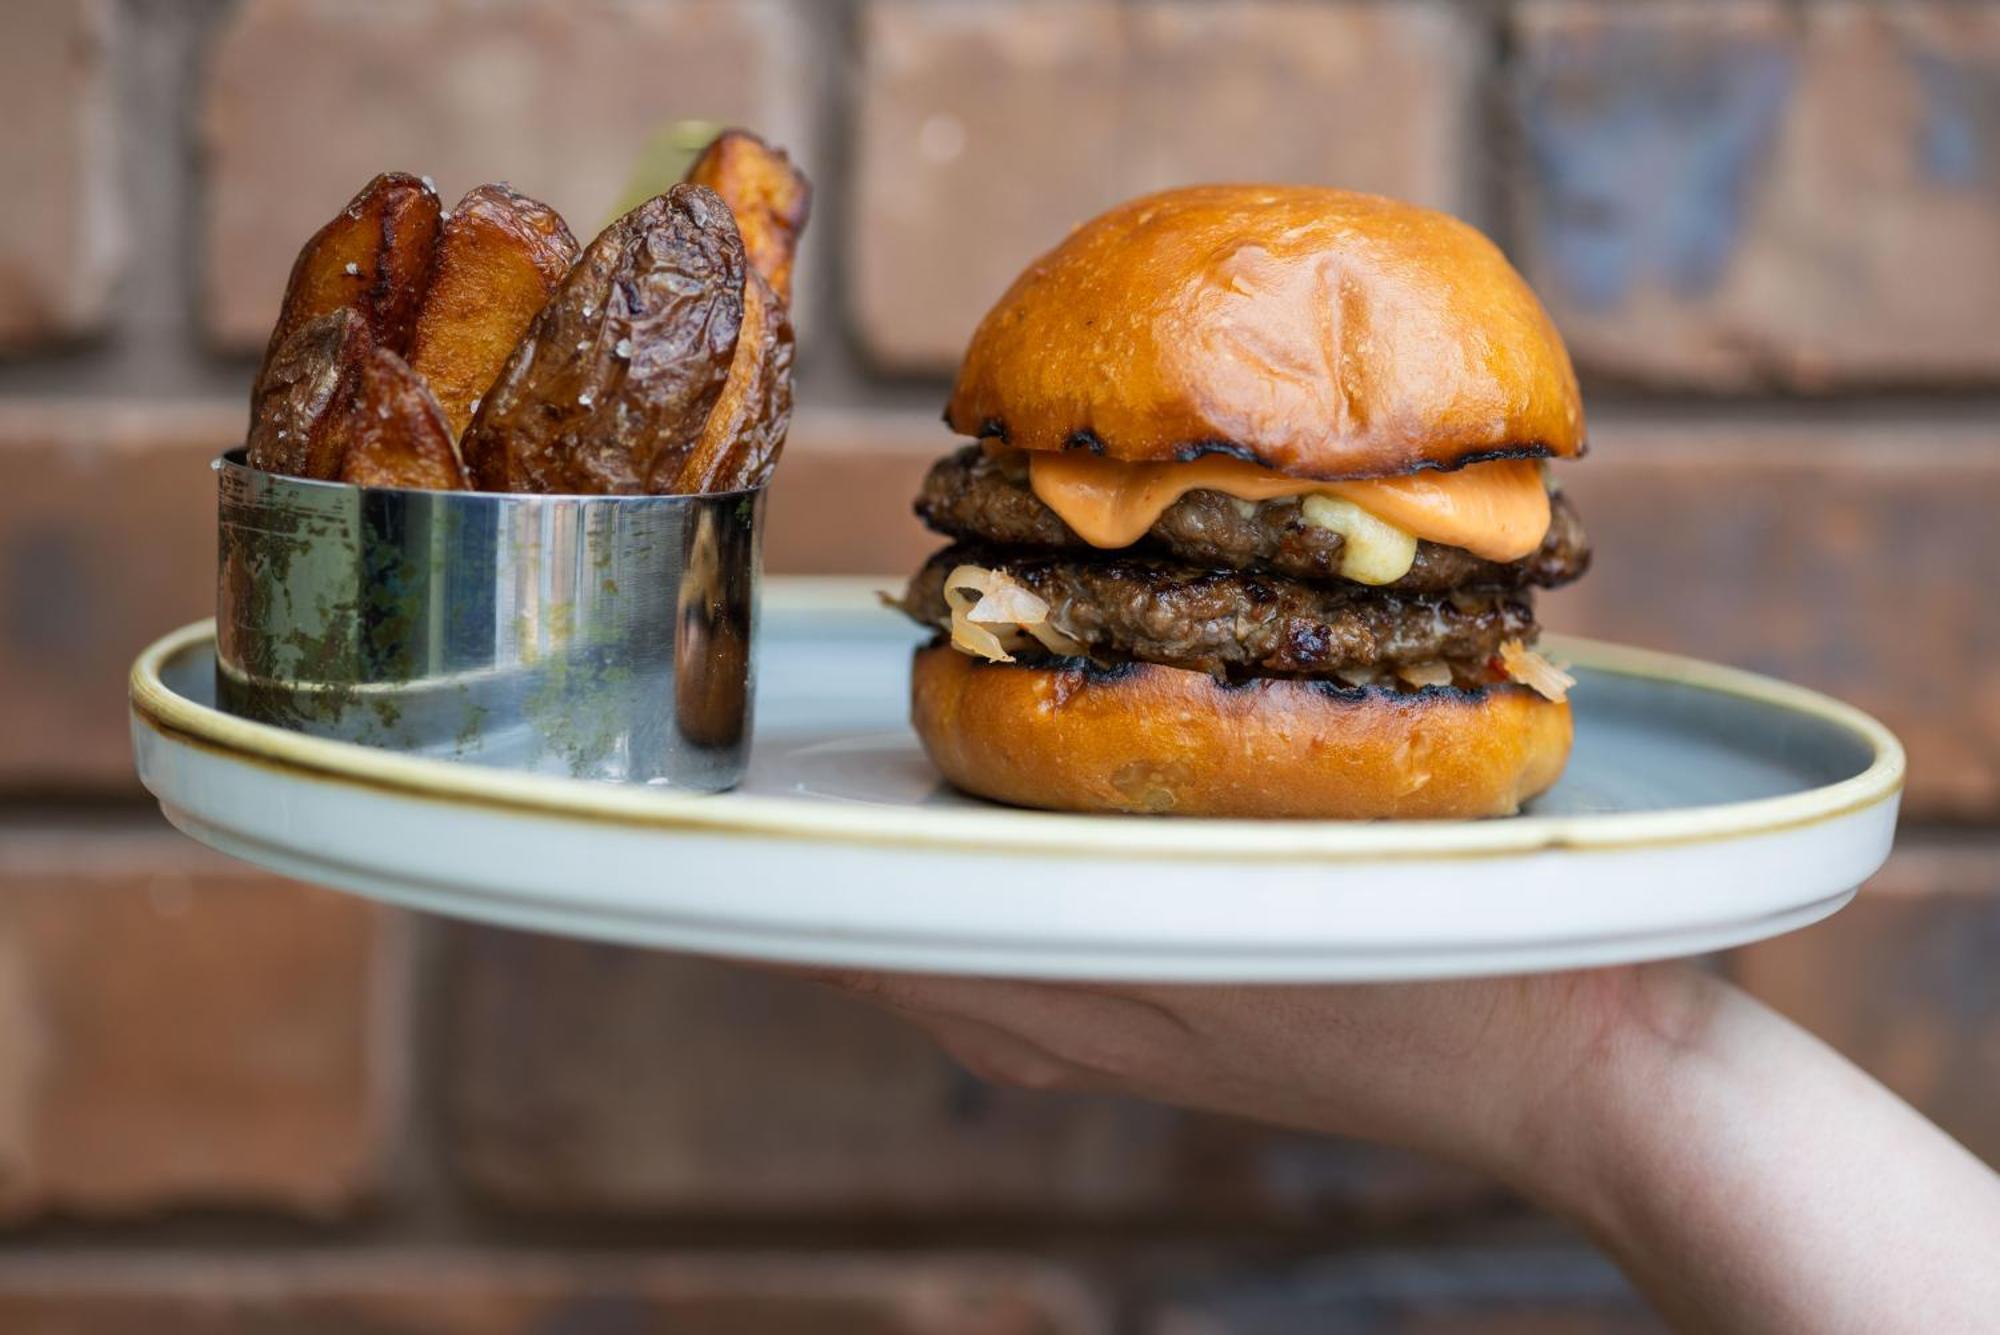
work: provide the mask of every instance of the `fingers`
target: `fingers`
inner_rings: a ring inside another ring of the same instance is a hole
[[[1014,985],[985,980],[965,980],[808,965],[772,964],[748,960],[747,967],[822,985],[886,1010],[924,1031],[956,1062],[978,1078],[992,1083],[1041,1090],[1083,1088],[1087,1073],[1007,1027],[965,1016],[969,1010],[992,1012],[1006,1008],[1003,997]]]
[[[956,1018],[994,1024],[997,1017],[1008,1014],[1027,989],[1038,986],[1009,980],[958,977],[817,966],[778,966],[781,972],[832,987],[858,999],[915,1017]]]
[[[1141,1088],[1163,1077],[1188,1050],[1190,1029],[1176,1013],[1152,1001],[1104,986],[855,971],[819,971],[809,976],[930,1027],[948,1023],[955,1035],[999,1034],[1073,1071],[1069,1088],[1081,1081],[1099,1087]]]
[[[1283,1125],[1393,1144],[1479,1163],[1493,1161],[1532,1123],[1547,1091],[1562,1088],[1601,1050],[1595,1016],[1622,992],[1616,978],[1482,979],[1427,984],[1329,986],[1081,985],[812,968],[798,972],[911,1019],[932,1034],[959,1061],[984,1078],[1041,1089],[1111,1091]]]
[[[1077,1091],[1091,1086],[1091,1074],[1011,1032],[974,1020],[903,1012],[911,1021],[930,1035],[944,1051],[974,1076],[991,1083],[1045,1091]]]

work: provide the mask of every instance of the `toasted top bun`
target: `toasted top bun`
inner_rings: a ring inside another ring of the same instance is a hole
[[[1035,451],[1082,447],[1128,462],[1170,462],[1223,451],[1299,477],[1331,478],[1391,475],[1500,457],[1580,455],[1585,444],[1576,378],[1562,341],[1539,301],[1496,247],[1475,229],[1444,214],[1376,196],[1326,188],[1216,185],[1168,191],[1128,202],[1083,225],[1021,275],[975,331],[946,411],[952,429]]]

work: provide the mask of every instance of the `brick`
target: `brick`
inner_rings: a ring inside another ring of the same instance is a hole
[[[1388,1219],[1447,1212],[1492,1199],[1494,1190],[1469,1176],[1399,1155],[1131,1102],[990,1088],[958,1070],[914,1027],[807,983],[718,963],[464,927],[449,934],[449,1139],[459,1172],[477,1197],[513,1211],[642,1215],[809,1216],[1068,1213],[1101,1218],[1138,1213],[1298,1223],[1328,1216]]]
[[[1984,839],[1968,843],[1932,843],[1907,838],[1881,874],[1843,911],[1819,925],[1736,952],[1730,958],[1735,978],[1749,989],[1829,1042],[1929,1116],[1988,1162],[2000,1167],[2000,981],[1991,964],[2000,954],[2000,846]]]
[[[401,1074],[403,924],[398,916],[354,899],[289,883],[206,852],[177,834],[153,827],[8,833],[0,847],[0,1095],[0,1214],[14,1220],[39,1214],[130,1216],[189,1206],[257,1206],[324,1216],[350,1209],[375,1190],[394,1124]]]
[[[60,1335],[276,1335],[280,1332],[340,1332],[344,1335],[555,1335],[559,1332],[685,1331],[764,1335],[1096,1335],[1108,1329],[1100,1304],[1075,1277],[1052,1266],[967,1256],[901,1260],[840,1255],[752,1258],[714,1255],[672,1259],[596,1253],[586,1257],[548,1252],[487,1253],[371,1250],[334,1254],[19,1252],[0,1262],[0,1328]]]
[[[2000,536],[1990,518],[2000,504],[2000,434],[1988,427],[1647,423],[1595,421],[1591,457],[1557,469],[1594,541],[1595,561],[1586,579],[1542,601],[1545,623],[1556,628],[1734,663],[1827,691],[1876,714],[1900,735],[1910,754],[1904,811],[1917,817],[1990,818],[2000,805],[2000,618],[1982,572],[2000,567]]]
[[[1767,381],[1810,392],[1846,384],[1970,382],[2000,377],[2000,331],[1990,317],[2000,298],[2000,8],[1954,4],[1778,3],[1624,5],[1545,0],[1517,7],[1519,59],[1513,82],[1526,150],[1519,204],[1524,262],[1584,368],[1635,379],[1725,389]]]
[[[218,342],[237,349],[263,347],[296,249],[367,179],[388,168],[433,174],[448,202],[478,182],[503,179],[561,209],[580,237],[588,238],[612,215],[651,136],[681,118],[749,124],[812,163],[805,139],[807,74],[795,7],[780,0],[655,0],[641,2],[536,0],[494,7],[447,0],[367,0],[360,15],[348,0],[249,0],[234,12],[213,53],[201,120],[206,149],[204,281],[206,327]]]
[[[954,365],[978,319],[1028,261],[1060,240],[1071,226],[1126,197],[1171,185],[1245,179],[1336,184],[1388,193],[1443,207],[1462,207],[1476,33],[1461,10],[1434,4],[1155,3],[1128,5],[1109,0],[1005,0],[945,5],[873,0],[862,9],[856,173],[848,235],[854,314],[865,351],[876,364],[896,370],[934,371]]]
[[[136,790],[123,699],[130,660],[147,642],[180,624],[214,614],[214,480],[205,463],[242,434],[245,409],[229,404],[9,402],[0,403],[0,678],[0,698],[35,701],[34,709],[12,709],[0,734],[0,786],[19,791]]]
[[[764,539],[765,567],[774,573],[905,575],[945,540],[922,528],[911,507],[929,464],[959,443],[932,413],[806,413],[794,422],[782,461],[772,483]]]
[[[0,44],[0,179],[6,182],[0,220],[0,351],[71,339],[100,330],[126,252],[125,221],[120,199],[115,93],[109,59],[114,17],[111,0],[17,0],[9,6],[6,41]]]
[[[1282,1273],[1260,1273],[1192,1283],[1175,1276],[1169,1287],[1183,1292],[1158,1300],[1153,1316],[1139,1326],[1153,1335],[1288,1335],[1302,1331],[1336,1331],[1360,1335],[1647,1335],[1667,1328],[1634,1294],[1614,1268],[1597,1254],[1570,1248],[1520,1248],[1502,1251],[1431,1250],[1420,1254],[1371,1253]]]

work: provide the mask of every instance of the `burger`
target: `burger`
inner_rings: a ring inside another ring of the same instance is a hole
[[[1571,747],[1570,678],[1538,653],[1533,593],[1580,577],[1590,556],[1574,510],[1551,482],[1547,461],[1581,456],[1586,442],[1576,379],[1561,339],[1533,293],[1489,239],[1453,217],[1381,197],[1327,188],[1210,185],[1141,197],[1082,225],[1025,271],[975,330],[944,417],[969,442],[931,467],[915,506],[924,524],[951,540],[912,579],[898,606],[937,633],[912,662],[912,723],[933,763],[958,789],[1009,804],[1070,811],[1341,819],[1478,817],[1508,814],[1558,779]]]

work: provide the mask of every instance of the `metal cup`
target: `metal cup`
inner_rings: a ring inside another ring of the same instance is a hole
[[[572,777],[713,791],[735,786],[747,760],[752,713],[763,492],[690,496],[543,496],[364,488],[274,475],[248,467],[239,449],[219,458],[217,698],[230,713],[320,736],[490,766]]]

